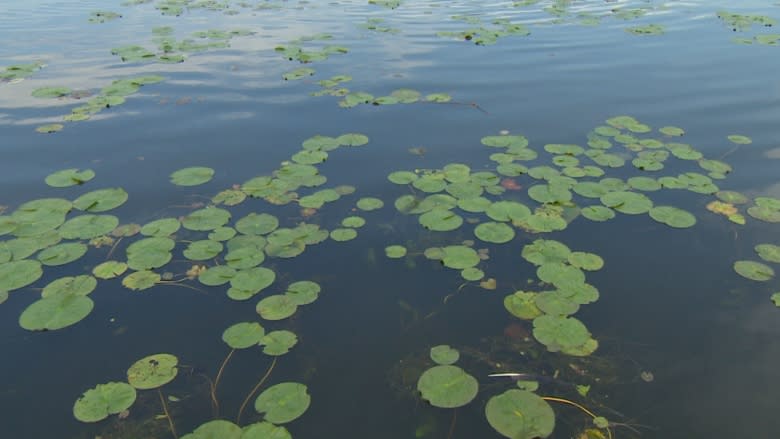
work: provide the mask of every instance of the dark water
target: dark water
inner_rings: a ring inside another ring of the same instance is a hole
[[[413,265],[384,257],[384,246],[402,242],[413,252],[474,238],[468,226],[449,233],[430,233],[392,207],[392,201],[409,191],[385,179],[394,170],[435,169],[453,162],[468,163],[474,171],[495,168],[479,139],[503,130],[527,136],[535,150],[548,143],[587,143],[587,133],[610,117],[627,113],[655,128],[671,124],[686,129],[683,139],[711,158],[721,157],[734,147],[725,137],[739,132],[754,140],[724,158],[735,170],[717,185],[752,196],[780,196],[778,175],[780,103],[780,49],[775,46],[734,44],[732,37],[774,32],[773,28],[734,33],[715,16],[720,9],[780,18],[779,6],[765,1],[574,1],[561,24],[540,9],[553,2],[514,9],[511,2],[407,1],[394,11],[362,2],[229,2],[238,15],[193,8],[179,17],[161,16],[152,5],[120,6],[119,2],[7,1],[0,5],[1,66],[43,60],[48,65],[20,83],[0,84],[1,152],[0,203],[12,210],[24,201],[46,197],[75,198],[88,190],[123,186],[131,197],[111,215],[140,224],[165,216],[182,216],[221,190],[274,170],[312,136],[360,132],[372,139],[366,147],[335,150],[319,168],[330,186],[353,184],[358,192],[326,205],[311,221],[331,230],[366,195],[386,200],[383,210],[358,213],[369,221],[353,242],[321,242],[294,259],[266,259],[278,279],[268,291],[278,293],[293,280],[312,279],[323,286],[319,300],[281,322],[261,322],[267,330],[290,329],[301,339],[289,354],[280,357],[269,382],[305,382],[313,399],[309,411],[286,426],[296,438],[413,438],[419,425],[436,425],[428,437],[448,438],[453,411],[432,408],[414,395],[417,374],[405,382],[402,371],[415,369],[432,345],[448,344],[461,350],[465,367],[480,381],[481,391],[474,401],[458,411],[454,438],[500,437],[483,418],[486,400],[512,386],[486,378],[493,370],[484,360],[509,362],[521,369],[539,363],[508,354],[504,327],[515,321],[502,306],[503,297],[535,279],[534,268],[519,257],[523,246],[539,236],[522,232],[509,244],[489,244],[491,259],[480,265],[499,285],[493,292],[470,284],[443,302],[464,283],[457,272],[417,255]],[[677,231],[641,216],[620,215],[604,224],[577,218],[566,230],[542,236],[603,257],[606,268],[587,275],[602,297],[575,314],[601,343],[584,375],[571,374],[577,359],[549,353],[542,374],[563,373],[567,379],[592,384],[591,406],[615,422],[629,423],[640,432],[616,426],[615,437],[683,438],[704,437],[775,438],[780,429],[778,416],[780,311],[768,300],[778,281],[758,283],[739,277],[731,268],[737,259],[755,259],[753,245],[777,241],[777,227],[749,218],[746,226],[736,226],[704,209],[714,197],[664,190],[650,195],[656,203],[678,205],[697,215],[697,226]],[[103,250],[91,249],[84,258],[62,267],[46,267],[44,278],[0,304],[0,438],[170,437],[154,391],[142,392],[128,419],[85,425],[72,418],[71,407],[81,393],[99,383],[124,380],[127,366],[150,353],[173,352],[186,367],[164,391],[183,400],[170,405],[180,436],[212,418],[206,376],[213,377],[229,348],[219,339],[223,329],[238,321],[257,321],[254,303],[229,301],[222,286],[199,291],[163,285],[137,293],[123,288],[119,280],[101,281],[91,297],[97,305],[88,318],[64,330],[39,333],[20,329],[17,318],[51,279],[85,273],[106,257]],[[142,74],[162,74],[166,81],[144,87],[123,105],[49,135],[35,133],[35,126],[58,121],[77,102],[30,98],[35,88],[51,85],[97,90],[115,79]],[[232,39],[229,48],[193,54],[182,64],[122,63],[109,49],[133,43],[153,47],[152,27],[170,25],[179,39],[197,30],[247,28],[256,34]],[[399,88],[452,94],[454,103],[339,108],[337,96],[312,97],[317,81],[340,73],[354,77],[346,87],[380,96]],[[270,365],[270,358],[253,349],[235,353],[220,385],[221,414],[231,420],[245,395]],[[334,39],[304,46],[344,45],[351,51],[311,64],[317,75],[302,81],[282,81],[281,74],[302,66],[282,58],[273,48],[297,38],[324,32]],[[460,31],[472,25],[449,18],[457,13],[527,23],[531,36],[507,36],[486,47],[435,35],[440,31]],[[302,220],[298,208],[252,200],[230,209],[235,220],[250,212],[270,212],[289,227]],[[68,167],[92,168],[98,176],[84,187],[49,188],[44,176]],[[189,189],[169,184],[168,174],[189,165],[215,168],[214,180]],[[558,424],[553,437],[574,437],[590,420],[569,406],[555,406]],[[597,27],[577,24],[577,13],[605,14],[616,7],[653,9],[636,21],[605,17]],[[357,28],[369,17],[383,18],[401,33],[383,34]],[[664,24],[666,35],[632,36],[624,28],[647,23]],[[99,9],[120,11],[122,19],[89,25],[89,13]],[[552,385],[540,393],[577,398],[570,388]],[[608,175],[624,178],[639,174],[629,163]],[[662,176],[684,172],[670,161]],[[183,272],[189,264],[179,261],[170,271]],[[652,383],[639,378],[642,371],[653,372]],[[410,154],[411,147],[425,147],[424,156]],[[530,187],[533,179],[522,175],[517,182]],[[257,420],[250,407],[242,420]]]

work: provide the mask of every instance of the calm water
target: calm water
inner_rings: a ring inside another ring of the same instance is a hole
[[[128,366],[145,355],[170,351],[186,366],[163,391],[182,400],[169,403],[180,436],[212,418],[207,377],[214,377],[229,348],[219,339],[223,329],[239,321],[259,321],[268,330],[287,329],[297,333],[300,342],[278,361],[268,383],[305,382],[313,399],[308,412],[286,426],[295,438],[408,438],[422,425],[430,426],[429,438],[500,438],[484,419],[485,402],[512,385],[487,378],[498,362],[592,386],[587,399],[563,385],[543,386],[539,393],[577,399],[615,422],[630,423],[638,432],[617,426],[614,437],[680,438],[709,437],[775,438],[780,429],[778,416],[780,312],[769,299],[779,283],[750,281],[735,274],[731,265],[738,259],[756,260],[753,245],[778,242],[776,226],[750,218],[740,227],[704,209],[714,196],[667,190],[649,194],[655,203],[681,206],[698,217],[696,227],[678,231],[655,222],[646,215],[622,215],[601,224],[578,217],[564,231],[540,235],[601,256],[606,267],[586,276],[600,291],[600,300],[576,312],[601,345],[587,360],[550,353],[533,362],[513,348],[504,328],[519,321],[504,310],[502,298],[536,280],[534,268],[519,256],[524,245],[541,236],[521,231],[509,244],[475,244],[490,249],[490,258],[479,266],[498,282],[495,291],[464,284],[459,274],[421,256],[395,261],[384,257],[384,246],[401,242],[413,252],[474,238],[470,224],[452,232],[426,232],[414,217],[398,214],[392,202],[410,189],[387,182],[387,174],[396,170],[437,169],[454,162],[467,164],[475,171],[496,169],[480,139],[504,130],[526,136],[539,153],[545,143],[587,143],[587,133],[610,117],[626,113],[655,128],[671,124],[686,129],[683,138],[709,158],[723,157],[735,170],[717,186],[749,195],[779,197],[780,50],[777,46],[734,44],[732,38],[778,32],[758,25],[737,34],[715,16],[718,9],[780,18],[780,6],[770,1],[575,1],[558,21],[543,9],[558,1],[514,8],[511,2],[407,1],[395,10],[356,1],[320,2],[226,2],[235,16],[220,10],[188,9],[179,17],[160,15],[153,3],[122,7],[118,1],[5,1],[0,4],[0,67],[40,60],[47,65],[20,83],[0,83],[1,162],[0,201],[11,212],[22,202],[45,197],[75,198],[92,189],[123,186],[130,200],[111,212],[127,224],[183,216],[221,190],[275,170],[311,136],[359,132],[371,138],[368,146],[337,149],[318,167],[329,188],[348,183],[358,189],[304,220],[297,205],[274,206],[256,198],[229,209],[236,220],[251,212],[271,212],[287,228],[305,220],[329,230],[353,213],[368,220],[352,242],[324,241],[292,259],[270,258],[263,264],[278,273],[274,285],[247,303],[227,299],[224,287],[203,287],[203,291],[164,285],[140,292],[127,291],[118,279],[98,282],[92,313],[81,322],[59,331],[31,332],[19,328],[18,317],[51,279],[86,273],[106,258],[107,248],[91,249],[84,258],[60,267],[45,267],[43,279],[12,293],[0,307],[0,421],[0,438],[170,437],[155,391],[142,391],[128,418],[87,425],[72,419],[73,401],[97,383],[123,380]],[[481,383],[477,398],[459,411],[451,434],[452,410],[432,408],[413,392],[430,347],[446,343],[462,351],[460,364]],[[32,90],[53,85],[97,91],[115,79],[159,73],[166,81],[144,86],[125,103],[82,122],[67,122],[61,133],[36,134],[37,125],[59,122],[79,100],[31,98]],[[192,54],[181,64],[121,62],[109,49],[134,43],[154,49],[152,27],[171,26],[179,39],[201,30],[248,28],[254,35],[233,37],[228,48]],[[339,97],[309,95],[321,89],[316,81],[340,74],[354,77],[345,87],[381,96],[400,88],[452,95],[453,103],[338,107]],[[219,387],[221,414],[231,421],[245,395],[271,364],[257,348],[235,353]],[[290,281],[311,279],[323,286],[320,298],[287,320],[261,321],[253,307],[262,295],[281,293]],[[530,36],[505,36],[489,47],[436,35],[474,26],[451,16],[474,15],[486,23],[502,17],[529,26]],[[274,48],[303,36],[330,33],[332,40],[306,42],[303,47],[345,46],[350,52],[305,65],[285,60]],[[94,169],[97,177],[83,186],[54,189],[43,184],[47,174],[70,167]],[[170,185],[169,173],[188,166],[209,166],[217,172],[209,183],[191,188]],[[552,437],[574,437],[590,420],[569,406],[554,405],[558,422]],[[580,25],[577,14],[608,15],[615,8],[649,8],[648,14],[630,21],[608,16],[595,26]],[[355,201],[368,195],[386,201],[382,210],[354,213]],[[652,23],[666,26],[664,35],[634,36],[624,28]],[[123,18],[99,24],[88,24],[89,13],[98,10],[119,11]],[[313,67],[317,74],[299,81],[283,81],[282,74],[300,67]],[[376,33],[357,26],[378,17],[399,33]],[[659,176],[694,170],[672,157]],[[754,142],[731,153],[730,134],[749,135]],[[607,175],[623,178],[641,174],[628,163]],[[181,243],[174,252],[173,272],[186,271]],[[503,195],[532,204],[523,191]],[[261,419],[249,406],[242,423]],[[526,174],[515,179],[525,188],[534,183]],[[204,239],[182,230],[179,240]],[[642,371],[653,372],[652,383],[640,378]],[[549,154],[527,165],[548,164]],[[424,148],[424,155],[411,154],[408,148]],[[115,253],[124,258],[124,242]]]

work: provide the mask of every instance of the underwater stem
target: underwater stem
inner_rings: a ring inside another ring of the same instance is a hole
[[[121,241],[122,241],[123,237],[119,237],[114,243],[105,258],[107,260],[111,257],[113,253]]]
[[[171,432],[175,439],[178,439],[178,436],[176,432],[172,418],[167,408],[167,405],[164,398],[162,393],[158,387],[158,394],[166,417],[168,421]]]
[[[453,409],[453,416],[448,434],[447,439],[451,439],[453,436],[455,428],[457,417],[457,408]]]
[[[223,361],[219,369],[215,379],[211,386],[211,395],[212,403],[214,411],[215,418],[219,416],[219,403],[216,394],[218,385],[226,365],[232,356],[235,352],[235,348],[233,348],[226,357]]]
[[[257,384],[246,397],[241,406],[238,412],[236,419],[236,424],[240,424],[240,419],[244,409],[253,395],[254,395],[271,373],[275,366],[277,361],[278,357],[275,356],[271,365],[265,374],[260,380]]]

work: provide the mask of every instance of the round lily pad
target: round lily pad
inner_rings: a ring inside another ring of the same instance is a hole
[[[533,335],[539,342],[547,346],[548,350],[552,352],[560,351],[565,348],[571,348],[583,345],[589,340],[590,334],[585,326],[578,320],[572,317],[542,315],[534,319],[533,326]]]
[[[521,256],[528,261],[536,265],[542,265],[550,263],[563,262],[568,260],[571,250],[563,243],[553,240],[537,239],[532,243],[524,246]]]
[[[537,294],[535,298],[535,304],[539,310],[548,315],[553,315],[562,316],[574,314],[579,310],[579,304],[571,300],[559,291],[548,291]]]
[[[476,379],[457,366],[447,365],[439,365],[425,371],[420,377],[417,384],[417,388],[421,393],[422,398],[430,402],[433,406],[443,408],[456,408],[467,404],[473,400],[478,391],[478,383]]]
[[[403,246],[399,245],[392,245],[385,248],[385,253],[387,257],[396,259],[404,257],[407,253],[407,249]]]
[[[648,212],[652,208],[653,204],[651,200],[644,195],[632,192],[622,191],[616,191],[605,194],[600,198],[601,202],[606,206],[624,214],[639,214]]]
[[[260,264],[265,260],[265,253],[261,250],[249,247],[243,247],[238,249],[229,251],[225,256],[225,261],[229,267],[240,269],[246,269],[258,266]]]
[[[604,263],[603,259],[599,256],[595,254],[583,252],[573,252],[568,255],[568,262],[575,267],[591,271],[599,270],[603,267]]]
[[[754,247],[755,250],[762,259],[769,262],[780,263],[780,246],[775,245],[771,244],[760,244]]]
[[[140,233],[146,236],[151,236],[166,237],[171,235],[178,231],[181,225],[178,219],[174,218],[163,218],[149,222],[141,228]]]
[[[285,295],[291,299],[298,305],[304,305],[312,303],[318,298],[321,288],[317,283],[310,281],[299,281],[293,283],[288,286]]]
[[[691,227],[696,224],[696,218],[688,212],[678,208],[670,206],[655,206],[649,212],[650,216],[657,221],[675,228],[686,228]]]
[[[256,310],[261,317],[267,320],[281,320],[290,317],[296,312],[298,305],[295,300],[288,296],[284,295],[271,295],[261,300],[256,306]]]
[[[510,201],[500,201],[492,204],[487,208],[486,213],[489,217],[495,221],[500,221],[504,222],[509,221],[521,221],[527,218],[531,215],[530,209],[526,206],[518,202]]]
[[[61,237],[65,239],[90,239],[108,234],[119,225],[119,221],[117,217],[110,215],[97,215],[87,214],[74,217],[61,225],[58,231]]]
[[[476,237],[485,242],[498,243],[505,243],[510,241],[516,236],[513,228],[504,223],[492,222],[485,222],[487,223],[482,223],[477,226],[474,231]]]
[[[587,206],[582,208],[580,212],[586,218],[592,221],[602,222],[614,218],[615,214],[613,210],[607,207],[603,206],[594,205],[592,206]]]
[[[260,341],[260,344],[263,345],[263,353],[274,356],[278,356],[286,354],[297,342],[297,336],[292,332],[285,330],[280,330],[267,333]]]
[[[76,242],[58,244],[41,251],[36,258],[43,264],[49,266],[57,266],[66,264],[74,261],[82,257],[87,252],[87,246],[84,244]]]
[[[251,213],[237,221],[235,227],[238,232],[251,235],[265,235],[272,232],[278,228],[279,222],[275,216],[265,213]]]
[[[289,382],[284,382],[270,387],[261,393],[255,401],[255,408],[258,413],[263,414],[265,420],[274,424],[282,424],[290,422],[301,416],[309,407],[311,400],[310,396],[305,385],[299,383]]]
[[[463,218],[450,210],[437,208],[423,214],[419,218],[419,223],[431,231],[449,231],[457,229],[463,224]]]
[[[536,306],[536,297],[539,293],[532,292],[516,291],[516,292],[504,298],[504,307],[514,316],[524,320],[530,320],[542,315],[542,311]]]
[[[50,297],[41,299],[33,303],[24,310],[20,316],[19,323],[22,328],[33,331],[36,330],[56,330],[69,326],[78,322],[85,318],[92,310],[94,306],[94,302],[86,296],[66,294],[67,295],[57,295]]]
[[[433,347],[430,351],[430,356],[433,361],[440,365],[450,365],[455,363],[459,358],[459,352],[448,345],[440,345]]]
[[[207,282],[219,282],[224,279],[230,281],[232,287],[246,291],[250,291],[254,294],[268,287],[274,282],[276,275],[274,271],[264,267],[256,267],[239,271],[217,270],[221,267],[212,267],[207,270],[207,272],[214,270],[212,274],[206,277]],[[207,285],[204,281],[205,272],[200,277],[201,282]]]
[[[187,167],[173,172],[170,176],[171,183],[181,186],[194,186],[204,184],[212,179],[215,171],[211,168],[205,167]]]
[[[343,146],[362,146],[368,143],[369,139],[368,137],[362,134],[356,133],[348,133],[340,136],[336,138],[339,144]]]
[[[173,355],[165,353],[161,353],[145,357],[137,361],[127,370],[128,383],[137,389],[142,390],[154,389],[162,386],[172,381],[176,376],[178,372],[178,359]]]
[[[749,198],[739,192],[733,191],[723,190],[725,191],[719,191],[715,194],[718,199],[724,202],[735,204],[744,204],[748,202]]]
[[[342,242],[351,240],[357,237],[357,231],[351,228],[339,228],[331,231],[330,234],[331,240]]]
[[[67,276],[50,282],[42,291],[42,297],[45,298],[61,295],[76,295],[85,296],[90,294],[97,287],[97,281],[93,276],[87,275],[81,275],[77,276]]]
[[[126,271],[128,267],[126,263],[122,262],[114,261],[106,261],[93,268],[92,272],[95,277],[101,279],[111,279],[121,275]]]
[[[264,329],[259,323],[253,322],[240,322],[229,327],[222,333],[222,340],[229,346],[234,349],[245,349],[259,344],[261,339],[266,335]]]
[[[111,415],[120,413],[132,406],[136,399],[136,390],[129,384],[122,382],[111,382],[103,384],[99,384],[95,387],[86,391],[75,403],[73,407],[73,413],[75,418],[80,421],[89,423],[93,422],[97,422],[106,418]]]
[[[742,135],[730,135],[726,137],[728,138],[728,140],[736,144],[750,144],[752,143],[752,139],[746,136]]]
[[[182,219],[182,225],[187,229],[195,231],[211,231],[226,224],[230,220],[231,214],[226,210],[214,207],[208,207],[191,212],[191,213]]]
[[[379,209],[384,206],[384,202],[378,198],[366,197],[358,200],[357,205],[358,208],[365,211],[370,211]]]
[[[64,125],[55,123],[56,124],[47,124],[39,126],[36,129],[37,132],[42,133],[53,133],[61,131],[64,127]]]
[[[277,426],[269,422],[259,422],[247,426],[242,429],[241,439],[292,439],[291,435],[285,427]],[[222,438],[222,436],[218,436],[218,437]]]
[[[146,270],[141,270],[125,276],[122,281],[122,285],[131,290],[139,291],[148,289],[152,287],[161,280],[161,275],[152,271]]]
[[[127,263],[129,267],[135,270],[143,270],[162,267],[170,261],[172,257],[171,250],[175,247],[175,243],[172,239],[164,237],[151,237],[138,240],[127,247],[126,251],[128,259]]]
[[[75,168],[71,168],[58,171],[48,175],[45,179],[46,184],[53,187],[66,187],[80,185],[94,178],[95,174],[93,170],[89,169],[82,170]]]
[[[418,179],[417,174],[409,171],[397,171],[388,175],[388,180],[396,184],[409,184],[413,182]]]
[[[8,262],[0,265],[0,291],[4,291],[8,292],[30,285],[39,279],[43,273],[40,262],[32,260],[21,260]]]
[[[475,266],[480,262],[480,258],[476,250],[466,246],[447,246],[442,249],[443,251],[442,263],[447,267],[460,270]]]
[[[229,421],[218,419],[204,423],[197,428],[191,433],[182,436],[182,439],[239,439],[243,437],[242,432],[242,428]]]
[[[357,216],[351,216],[342,220],[342,227],[358,228],[362,227],[366,222],[364,218]]]
[[[773,269],[767,265],[762,263],[753,261],[742,260],[734,263],[733,267],[736,272],[745,278],[757,281],[766,281],[772,279],[775,274]]]
[[[125,203],[128,198],[127,192],[121,188],[110,188],[97,190],[84,194],[73,201],[73,206],[80,210],[94,213],[106,211],[113,209]]]
[[[198,279],[203,285],[210,286],[218,286],[229,282],[236,276],[237,270],[233,268],[223,265],[209,268],[199,274]]]
[[[478,281],[484,278],[485,274],[483,271],[475,267],[469,267],[461,270],[461,275],[465,280],[470,281]]]
[[[188,259],[197,261],[206,260],[213,258],[220,254],[223,249],[223,244],[219,242],[208,239],[207,240],[203,240],[191,242],[183,252],[183,255]]]
[[[494,396],[489,400],[485,408],[485,413],[490,425],[503,436],[513,439],[521,439],[544,438],[552,434],[555,424],[555,414],[547,402],[537,395],[531,392],[517,389],[511,389],[501,394]]]

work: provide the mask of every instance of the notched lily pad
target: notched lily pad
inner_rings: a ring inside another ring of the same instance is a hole
[[[142,390],[154,389],[162,386],[172,381],[176,376],[178,372],[178,359],[173,355],[165,353],[161,353],[145,357],[137,361],[127,370],[128,383],[137,389]]]
[[[263,414],[266,421],[276,424],[282,424],[290,422],[301,416],[309,407],[311,400],[307,387],[303,384],[292,382],[284,382],[270,387],[261,393],[255,401],[255,409],[258,413]]]
[[[448,408],[456,408],[467,404],[473,400],[478,391],[478,383],[476,379],[457,366],[445,365],[439,365],[425,371],[420,377],[417,384],[417,388],[421,393],[422,398],[428,401],[435,407]]]
[[[121,382],[111,382],[103,384],[99,384],[95,387],[86,391],[75,403],[73,407],[73,413],[75,418],[80,421],[89,423],[101,421],[111,415],[118,414],[131,407],[136,399],[136,389],[127,383]]]

